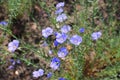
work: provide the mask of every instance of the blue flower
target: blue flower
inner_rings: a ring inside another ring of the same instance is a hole
[[[94,32],[91,34],[92,40],[96,40],[101,37],[102,33],[100,31],[98,32]]]
[[[61,29],[61,32],[64,33],[68,33],[71,29],[72,28],[68,25],[64,25]]]
[[[52,54],[53,53],[52,50],[49,50],[49,54]]]
[[[5,26],[9,25],[8,24],[6,21],[2,21],[1,20],[0,25]]]
[[[33,74],[33,77],[37,78],[44,75],[44,70],[42,69],[37,70],[39,71],[35,71],[31,74]]]
[[[85,30],[85,28],[80,28],[79,31],[81,33],[83,33]]]
[[[7,68],[10,69],[14,69],[14,65],[11,65]]]
[[[50,72],[47,74],[47,78],[50,78],[52,76],[52,72]]]
[[[57,9],[63,7],[64,7],[65,3],[63,2],[59,2],[56,6]]]
[[[21,63],[20,60],[18,60],[10,59],[11,64],[12,63],[11,67],[10,65],[8,69],[13,69],[14,68],[16,64],[20,64]]]
[[[40,45],[43,47],[47,47],[48,45],[46,41],[45,41]]]
[[[61,44],[66,41],[66,40],[68,36],[64,33],[60,34],[59,32],[56,36],[56,41]]]
[[[53,70],[57,70],[60,66],[60,59],[56,57],[55,57],[53,58],[52,59],[50,65],[50,66]]]
[[[57,54],[58,54],[58,57],[63,58],[66,56],[67,56],[68,52],[67,48],[63,47],[61,48],[60,48]]]
[[[8,49],[10,52],[14,52],[18,47],[19,45],[19,41],[18,40],[14,40],[8,44]]]
[[[57,80],[68,80],[66,79],[61,77]]]
[[[38,71],[34,71],[33,73],[33,77],[37,78],[41,76],[40,75]]]
[[[42,76],[44,75],[44,70],[43,69],[39,69],[38,71],[41,77]]]
[[[55,39],[54,41],[54,45],[56,48],[59,44]]]
[[[12,64],[14,67],[16,63],[16,61],[13,61]]]
[[[67,18],[66,14],[62,13],[63,14],[58,15],[56,19],[57,22],[62,22],[66,20]]]
[[[47,27],[47,28],[42,30],[42,36],[44,36],[46,38],[51,35],[52,35],[53,31],[53,29],[49,27]]]
[[[10,61],[12,64],[13,65],[17,64],[15,63],[20,64],[21,63],[19,59],[18,60],[10,59]]]
[[[77,35],[73,35],[70,39],[70,42],[75,45],[79,45],[82,41],[82,37],[81,37]]]
[[[19,60],[17,60],[16,63],[19,64],[22,62]]]
[[[14,59],[10,59],[10,62],[13,63],[14,61]]]
[[[64,9],[60,8],[56,10],[55,13],[57,15],[62,13],[64,11],[62,10]]]
[[[42,44],[42,47],[47,47],[48,45],[46,41],[45,40]]]
[[[54,32],[54,36],[57,36],[59,33],[58,32]]]

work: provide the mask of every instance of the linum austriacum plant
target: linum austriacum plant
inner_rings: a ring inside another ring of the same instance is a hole
[[[53,35],[57,38],[53,41],[55,42],[53,43],[55,47],[56,47],[64,43],[64,45],[67,40],[70,44],[71,42],[71,45],[79,46],[82,42],[83,41],[82,37],[77,34],[73,35],[72,36],[68,34],[71,30],[71,26],[66,24],[62,26],[60,30],[61,31],[55,31],[50,27],[48,27],[42,30],[42,36],[46,39],[51,35]],[[55,71],[59,69],[61,65],[61,60],[64,59],[65,59],[65,58],[69,53],[69,52],[66,47],[60,47],[57,53],[57,56],[53,57],[52,58],[50,64],[50,68]],[[56,9],[55,13],[57,17],[56,16],[56,21],[59,23],[61,23],[66,20],[67,20],[67,16],[64,12],[63,14],[64,11],[63,8],[65,4],[64,2],[61,2],[56,5]],[[19,45],[19,41],[18,40],[14,40],[8,44],[8,50],[13,53],[14,53],[16,49],[17,49]],[[32,75],[33,75],[34,78],[38,78],[44,75],[45,73],[44,69],[39,68],[41,69],[33,71]],[[101,37],[102,33],[99,31],[97,32],[93,32],[91,35],[92,40],[97,40]],[[54,74],[52,72],[48,72],[47,74],[47,78],[52,78],[50,77]],[[17,61],[11,60],[11,62],[12,64],[17,63],[19,64],[20,62],[18,59]],[[86,32],[85,31],[85,29],[84,28],[80,28],[79,32],[82,33]],[[67,80],[67,79],[60,76],[58,79],[59,80]],[[49,53],[52,54],[52,51],[54,50],[49,50]],[[45,42],[45,46],[47,46],[47,42],[45,40],[44,44]],[[13,65],[8,68],[12,68],[14,67]]]

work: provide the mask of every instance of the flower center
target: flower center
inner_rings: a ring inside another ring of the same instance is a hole
[[[13,48],[16,49],[17,48],[14,44]]]
[[[46,33],[47,35],[51,35],[49,34],[52,32],[48,31]]]
[[[64,53],[62,52],[60,53],[63,58],[64,54]]]
[[[79,41],[77,39],[73,41],[76,43]]]

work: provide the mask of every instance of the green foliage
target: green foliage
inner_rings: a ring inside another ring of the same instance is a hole
[[[113,79],[115,80],[119,78],[116,77],[120,74],[117,73],[119,73],[120,63],[118,62],[114,63],[116,64],[111,65],[110,64],[107,68],[100,72],[100,76],[102,77],[105,77],[103,79],[104,80],[104,79],[105,78],[107,78],[110,79],[108,78]]]
[[[9,14],[10,19],[15,18],[18,16],[23,15],[25,11],[28,12],[31,5],[31,0],[8,0],[7,2]]]

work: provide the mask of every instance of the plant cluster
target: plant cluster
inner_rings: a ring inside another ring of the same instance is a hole
[[[54,30],[50,27],[48,27],[42,30],[42,35],[45,39],[45,40],[52,35],[55,36],[55,39],[53,43],[55,47],[61,46],[60,47],[58,51],[56,56],[55,56],[51,59],[50,68],[54,71],[58,70],[59,69],[61,64],[61,60],[64,60],[66,56],[69,56],[70,52],[68,49],[69,48],[63,47],[65,46],[61,44],[67,44],[72,45],[70,44],[77,46],[79,46],[82,42],[83,41],[82,37],[77,34],[71,35],[70,32],[72,31],[72,27],[70,25],[66,24],[65,24],[60,28],[60,31],[56,31]],[[64,11],[63,8],[65,4],[64,2],[61,2],[56,5],[56,9],[55,14],[57,15],[56,20],[58,23],[62,23],[63,21],[67,20],[67,16],[64,12],[63,14]],[[18,47],[19,46],[19,42],[18,40],[14,40],[8,44],[8,51],[13,52],[11,53],[15,52],[15,51]],[[44,71],[43,69],[39,69],[39,70],[33,72],[33,77],[37,78],[42,76],[44,75]],[[92,40],[96,40],[101,37],[102,33],[99,31],[100,32],[95,32],[91,34]],[[80,33],[84,33],[85,29],[84,28],[80,28],[79,31]],[[47,75],[48,79],[49,78],[52,76],[52,72],[49,72]],[[53,54],[53,52],[52,52],[54,49],[50,50],[49,49],[49,54]],[[1,26],[2,24],[3,26],[7,24],[5,22],[1,22]],[[17,63],[13,60],[12,59],[12,64],[16,65],[14,64]],[[60,80],[66,80],[66,79],[61,77],[61,78],[58,79]],[[15,66],[11,65],[13,66],[9,66],[9,69],[13,68]],[[46,40],[45,43],[47,44]]]
[[[49,62],[45,64],[49,67],[45,68],[43,67],[45,66],[37,66],[37,69],[32,70],[31,74],[32,74],[33,79],[37,79],[41,78],[41,79],[45,77],[45,78],[49,79],[66,80],[78,80],[82,78],[80,77],[84,77],[84,79],[89,80],[89,77],[94,76],[104,77],[104,75],[107,76],[107,75],[116,77],[117,71],[119,71],[119,57],[120,57],[119,52],[120,52],[119,45],[119,36],[117,37],[112,37],[110,36],[114,36],[115,32],[113,28],[117,22],[116,20],[115,23],[109,23],[112,27],[111,26],[109,30],[104,23],[103,25],[101,19],[97,21],[98,8],[94,8],[97,4],[95,3],[93,4],[93,1],[82,1],[87,4],[88,3],[90,4],[84,6],[89,6],[89,9],[93,9],[93,12],[91,10],[85,9],[80,8],[81,12],[81,14],[79,10],[74,17],[75,19],[72,21],[76,20],[80,17],[82,18],[77,21],[76,21],[75,25],[71,25],[67,22],[69,19],[69,15],[65,13],[64,9],[66,5],[65,2],[60,2],[56,4],[55,11],[54,10],[55,26],[57,27],[51,26],[43,27],[40,33],[37,34],[41,34],[40,38],[42,35],[41,42],[43,39],[43,44],[39,43],[40,47],[34,47],[34,48],[25,44],[23,44],[24,42],[13,35],[6,26],[9,26],[9,21],[0,21],[0,29],[2,29],[11,35],[13,39],[7,43],[7,51],[14,55],[14,57],[18,55],[13,53],[16,53],[20,51],[22,53],[23,51],[23,54],[19,54],[23,57],[27,54],[27,50],[25,49],[32,49],[29,51],[37,53],[42,62],[42,58],[46,58],[44,59]],[[14,7],[12,3],[12,1],[8,1],[9,10],[10,14],[9,16],[10,20],[14,19],[16,17],[20,14],[23,15],[23,12],[19,12],[25,10],[21,8],[20,7],[21,11],[17,10],[22,4],[15,4],[18,5],[16,8],[12,9]],[[26,59],[19,57],[21,58],[16,59],[12,58],[9,61],[10,65],[6,67],[10,70],[11,70],[15,69],[17,65],[21,65],[22,61],[21,60],[25,61],[28,65],[32,64],[35,68],[37,64],[33,64],[25,58]],[[23,8],[28,1],[23,1]],[[35,9],[36,7],[39,13],[40,9],[36,4]],[[44,48],[48,54],[44,56],[44,52]],[[92,22],[91,18],[96,21],[96,23]],[[66,75],[62,74],[63,75],[59,75],[59,73],[64,73],[64,71]],[[91,11],[91,13],[87,13],[85,10]],[[78,2],[82,2],[81,1],[76,1],[76,6]],[[44,2],[42,3],[42,7],[45,5]],[[99,75],[96,73],[100,71]],[[81,24],[80,27],[76,27],[80,25],[78,24]],[[101,69],[105,66],[104,70]],[[80,5],[76,7],[81,7]],[[118,73],[118,78],[119,76],[119,72]],[[81,3],[81,5],[85,4]],[[97,24],[97,27],[93,27],[96,26]],[[13,30],[16,31],[17,33],[17,30]],[[90,7],[92,5],[94,6]],[[95,14],[90,14],[93,13],[94,13]],[[90,23],[87,22],[91,21],[90,22]],[[81,27],[82,24],[83,27]],[[85,25],[86,27],[83,26]],[[114,66],[112,65],[115,64]]]

